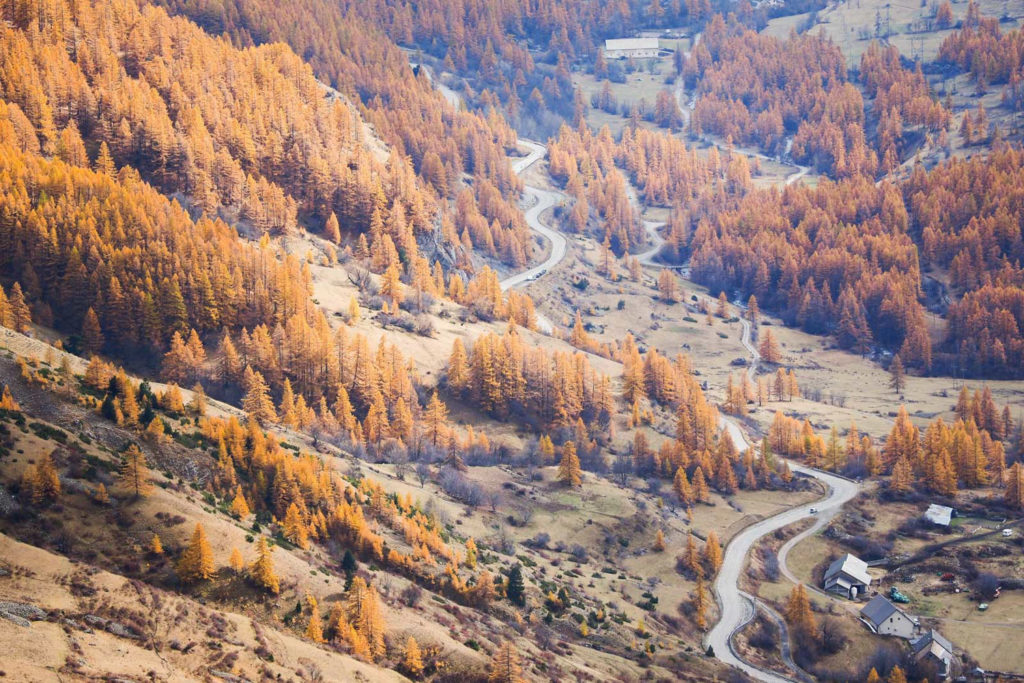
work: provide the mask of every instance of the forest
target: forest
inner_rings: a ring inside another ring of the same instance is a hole
[[[870,595],[831,596],[816,589],[831,564],[849,553],[865,557],[879,595],[905,591],[923,624],[954,634],[957,670],[1017,671],[1024,663],[971,638],[979,626],[1020,627],[1019,513],[1024,507],[1024,236],[1024,155],[1017,115],[1024,101],[1022,17],[987,17],[976,0],[897,9],[897,33],[868,28],[861,6],[712,0],[297,0],[11,0],[0,5],[0,546],[0,641],[17,643],[17,663],[1,676],[138,680],[171,677],[235,680],[730,680],[738,661],[799,680],[939,680],[901,643],[892,647],[855,617]],[[659,41],[654,53],[606,56],[605,39],[642,36]],[[931,505],[960,508],[962,519],[942,530],[921,519]],[[749,624],[729,620],[761,604]]]

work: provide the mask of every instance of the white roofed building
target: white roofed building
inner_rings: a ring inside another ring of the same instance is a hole
[[[867,563],[849,553],[831,564],[826,570],[824,576],[824,590],[851,598],[855,598],[866,591],[871,582],[871,578],[867,571]]]
[[[952,516],[954,512],[953,508],[936,504],[931,504],[924,515],[927,520],[935,525],[948,527],[950,525]]]
[[[661,50],[658,38],[623,38],[621,39],[609,39],[605,41],[604,54],[607,59],[648,58],[659,56]]]

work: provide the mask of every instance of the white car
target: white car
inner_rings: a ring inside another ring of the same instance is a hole
[[[818,511],[818,509],[814,507],[812,507],[809,509],[809,513],[812,514],[816,514]]]

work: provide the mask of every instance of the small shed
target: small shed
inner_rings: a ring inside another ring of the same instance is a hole
[[[954,509],[950,507],[936,504],[931,504],[924,514],[924,518],[935,525],[946,527],[950,525],[952,517],[954,513]]]

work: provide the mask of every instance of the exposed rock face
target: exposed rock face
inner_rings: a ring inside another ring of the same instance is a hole
[[[36,621],[45,620],[48,615],[46,611],[36,606],[30,604],[5,601],[0,601],[0,618],[4,618],[22,627],[29,627],[31,621]]]

